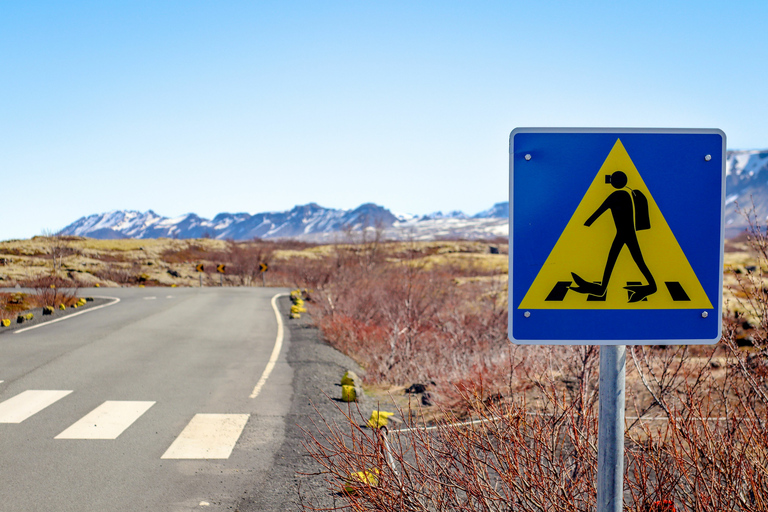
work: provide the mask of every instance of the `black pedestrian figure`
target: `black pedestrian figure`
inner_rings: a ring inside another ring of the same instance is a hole
[[[622,249],[626,245],[635,263],[649,284],[633,284],[623,287],[629,291],[629,303],[638,302],[657,291],[657,287],[654,279],[643,258],[637,237],[636,231],[650,228],[647,199],[640,191],[630,189],[631,193],[626,190],[621,190],[627,185],[627,175],[621,171],[617,171],[612,174],[606,176],[606,183],[612,185],[616,189],[587,220],[584,225],[588,227],[607,210],[610,210],[616,227],[616,235],[610,248],[602,280],[599,284],[586,281],[575,273],[571,273],[576,285],[569,288],[574,291],[599,297],[605,296],[610,278],[617,259]]]

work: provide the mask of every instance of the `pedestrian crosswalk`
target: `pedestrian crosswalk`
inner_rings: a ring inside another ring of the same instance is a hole
[[[55,437],[55,439],[115,439],[149,409],[156,402],[144,401],[107,401],[102,404]]]
[[[235,444],[245,426],[249,416],[245,414],[197,414],[193,418],[161,458],[166,459],[228,459]]]
[[[196,414],[189,422],[162,456],[161,459],[228,459],[241,435],[250,416],[249,414]],[[55,436],[55,440],[114,440],[138,421],[151,408],[156,405],[156,401],[127,401],[107,400]],[[19,424],[37,414],[44,414],[45,409],[74,392],[71,390],[27,390],[0,402],[0,424]]]
[[[15,396],[0,403],[0,423],[20,423],[56,402],[71,393],[71,390],[27,390]]]

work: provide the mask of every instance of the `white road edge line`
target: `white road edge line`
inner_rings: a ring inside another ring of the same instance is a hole
[[[283,341],[283,321],[277,306],[276,301],[279,297],[289,295],[285,293],[280,293],[272,297],[271,304],[275,313],[278,328],[277,331],[276,341],[269,361],[266,366],[259,380],[253,390],[249,398],[253,399],[257,397],[272,371],[276,363],[280,353]]]
[[[120,299],[115,297],[99,296],[93,296],[96,298],[113,299],[113,302],[105,304],[91,308],[75,313],[46,322],[25,328],[14,331],[14,334],[18,334],[24,332],[41,327],[43,327],[54,323],[72,318],[76,316],[98,310],[98,309],[114,305],[120,301]]]

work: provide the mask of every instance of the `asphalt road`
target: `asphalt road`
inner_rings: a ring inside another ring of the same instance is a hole
[[[266,482],[286,433],[286,416],[291,411],[293,371],[286,361],[287,346],[283,348],[270,375],[257,396],[251,398],[274,350],[279,326],[270,299],[288,290],[257,288],[89,289],[80,294],[120,298],[114,305],[31,330],[0,335],[0,511],[140,511],[236,510],[238,503],[254,503],[249,495],[260,492],[253,482]]]

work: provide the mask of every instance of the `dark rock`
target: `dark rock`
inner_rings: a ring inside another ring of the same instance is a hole
[[[502,394],[498,392],[490,396],[483,402],[486,407],[488,407],[492,405],[499,404],[503,399],[504,398]]]
[[[415,383],[405,390],[406,395],[407,394],[416,394],[423,393],[427,390],[427,386],[428,385]]]
[[[579,381],[576,377],[570,376],[565,376],[560,379],[565,385],[568,390],[572,391],[576,388]]]

